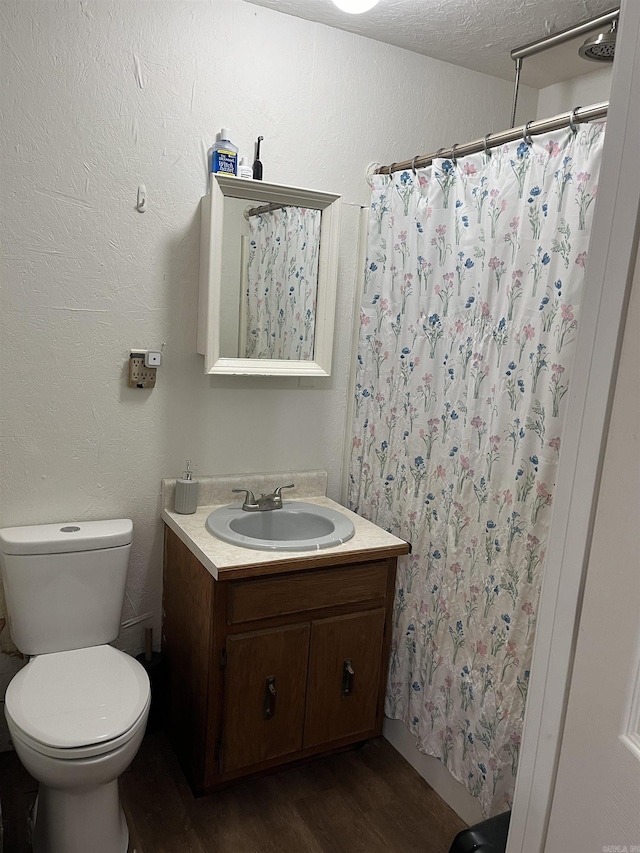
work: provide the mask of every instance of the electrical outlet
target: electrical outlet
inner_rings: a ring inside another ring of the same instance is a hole
[[[157,368],[145,366],[145,351],[131,351],[129,359],[129,386],[136,388],[153,388],[156,384],[156,380]]]

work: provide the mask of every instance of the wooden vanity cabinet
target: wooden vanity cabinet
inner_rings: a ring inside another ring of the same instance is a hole
[[[216,580],[172,530],[165,526],[163,614],[163,651],[166,667],[166,728],[191,784],[197,794],[212,791],[234,779],[279,765],[340,748],[381,734],[390,637],[391,614],[397,555],[358,553],[344,555],[341,562],[328,555],[241,568]]]

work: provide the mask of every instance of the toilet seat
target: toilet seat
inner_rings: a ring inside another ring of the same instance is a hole
[[[134,726],[118,737],[105,742],[74,748],[56,748],[43,743],[29,736],[14,723],[5,707],[5,712],[8,722],[11,737],[14,741],[18,740],[42,755],[65,761],[90,758],[98,758],[113,752],[133,738],[141,726],[146,726],[147,712],[150,705],[150,695],[147,704]]]
[[[14,735],[37,751],[57,758],[73,759],[104,755],[128,740],[140,724],[144,725],[150,701],[149,679],[145,670],[134,658],[108,645],[87,648],[36,656],[14,676],[7,689],[5,701],[5,712]]]

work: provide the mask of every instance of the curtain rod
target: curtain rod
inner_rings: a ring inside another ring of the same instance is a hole
[[[275,211],[281,209],[285,209],[287,205],[276,203],[269,203],[258,207],[245,209],[244,216],[247,221],[249,217]]]
[[[536,41],[514,49],[510,51],[511,58],[515,61],[529,57],[550,48],[554,47],[567,41],[611,23],[619,18],[620,8],[615,8],[597,17],[588,20]]]
[[[417,156],[411,160],[407,160],[380,167],[374,170],[374,174],[390,174],[402,170],[419,168],[429,165],[434,159],[443,157],[454,160],[460,157],[487,150],[521,138],[527,141],[532,136],[587,122],[600,120],[607,116],[609,102],[605,101],[588,107],[581,107],[546,119],[531,121],[525,125],[494,134],[488,134],[484,138],[460,145],[456,144],[447,149],[443,148],[433,153]]]
[[[556,33],[514,49],[510,52],[511,57],[515,62],[515,85],[510,128],[515,125],[517,103],[518,99],[520,78],[524,58],[532,56],[566,42],[595,29],[599,29],[618,20],[620,11],[619,7],[585,21],[580,24],[572,26]]]

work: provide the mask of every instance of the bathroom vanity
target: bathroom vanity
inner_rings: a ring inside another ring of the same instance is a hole
[[[357,743],[381,734],[397,556],[408,552],[409,545],[324,497],[305,497],[306,501],[339,510],[352,518],[356,532],[348,542],[324,550],[300,552],[257,551],[222,542],[205,530],[205,521],[214,506],[200,507],[194,515],[181,516],[167,509],[162,512],[165,530],[163,617],[163,648],[167,669],[167,730],[194,791],[204,794],[241,777]]]

